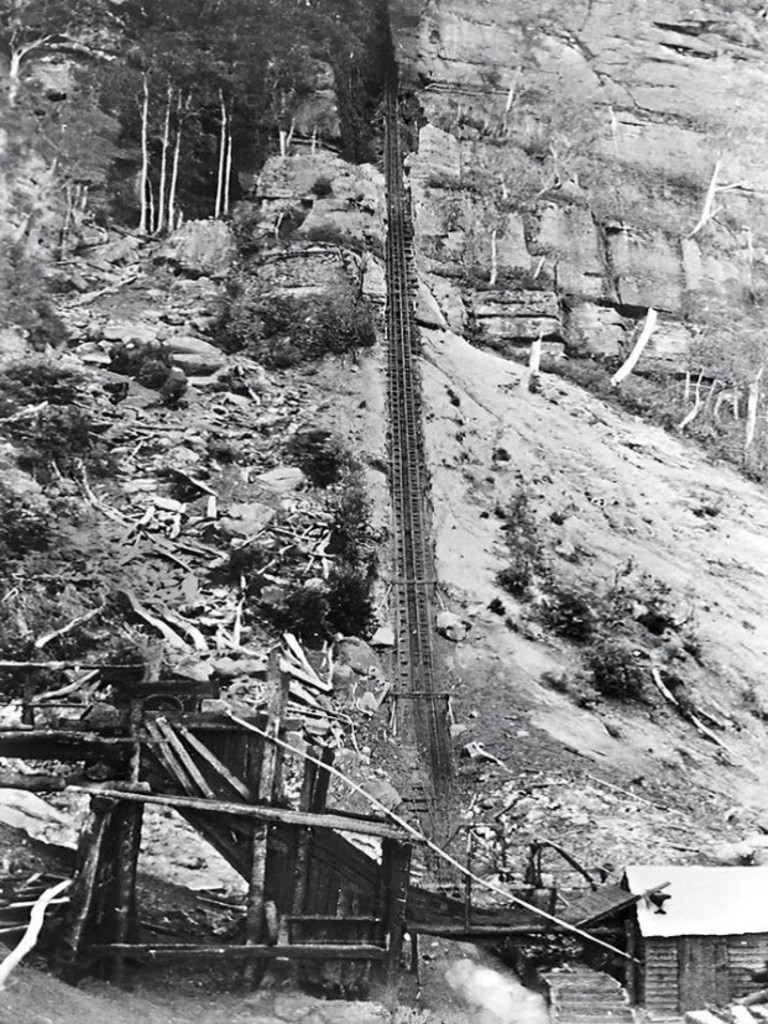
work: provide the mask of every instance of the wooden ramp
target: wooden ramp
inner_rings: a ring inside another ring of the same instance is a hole
[[[572,970],[554,971],[544,975],[550,993],[550,1018],[553,1024],[634,1024],[635,1017],[621,985],[609,975],[586,967],[579,966]]]

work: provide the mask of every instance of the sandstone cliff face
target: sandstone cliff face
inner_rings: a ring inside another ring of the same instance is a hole
[[[394,19],[400,69],[422,108],[413,123],[414,152],[409,160],[421,267],[452,328],[467,330],[507,354],[541,334],[555,352],[619,355],[648,306],[660,310],[662,325],[647,354],[678,366],[692,332],[714,308],[739,315],[764,293],[768,276],[768,169],[760,151],[768,130],[768,22],[761,4],[748,1],[694,4],[669,0],[590,0],[567,5],[518,0],[428,0],[418,15]],[[717,166],[716,216],[695,232]],[[494,249],[498,276],[491,275]]]

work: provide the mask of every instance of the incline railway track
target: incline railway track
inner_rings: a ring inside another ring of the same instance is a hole
[[[403,748],[413,767],[411,791],[406,797],[406,804],[433,838],[444,837],[447,820],[443,809],[451,787],[452,773],[446,698],[437,694],[434,637],[435,566],[431,540],[429,490],[421,416],[421,384],[417,359],[419,340],[413,307],[416,281],[413,260],[413,227],[409,192],[404,181],[400,115],[396,81],[390,81],[385,98],[385,163],[388,225],[386,251],[388,372],[391,484],[394,525],[394,562],[393,587],[396,633],[396,683],[397,725]]]

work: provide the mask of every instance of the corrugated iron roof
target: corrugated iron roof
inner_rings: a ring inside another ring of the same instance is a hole
[[[752,867],[661,866],[627,866],[626,877],[630,892],[639,895],[665,883],[671,883],[662,891],[671,898],[664,902],[664,914],[647,898],[639,900],[637,907],[638,922],[642,934],[647,937],[669,937],[691,935],[728,935],[768,933],[768,867]]]

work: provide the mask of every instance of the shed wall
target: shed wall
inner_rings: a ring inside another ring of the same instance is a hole
[[[728,936],[727,941],[730,985],[730,1000],[737,999],[764,986],[751,981],[748,971],[759,969],[768,959],[768,934],[753,934]]]
[[[681,949],[691,939],[680,938],[645,938],[644,943],[645,963],[643,975],[642,998],[648,1011],[675,1013],[689,1009],[702,1009],[703,1005],[680,1005],[690,999],[700,983],[702,998],[706,1002],[706,980],[688,976],[691,970],[690,956],[681,957]],[[717,970],[718,978],[713,975],[709,997],[723,1004],[739,998],[761,987],[750,980],[749,971],[760,968],[768,959],[768,934],[695,937],[699,944],[711,941],[713,952],[713,972],[721,965],[726,971]]]
[[[679,959],[677,938],[652,938],[644,940],[645,964],[643,990],[643,999],[647,1010],[676,1013],[678,1006],[678,967]]]

